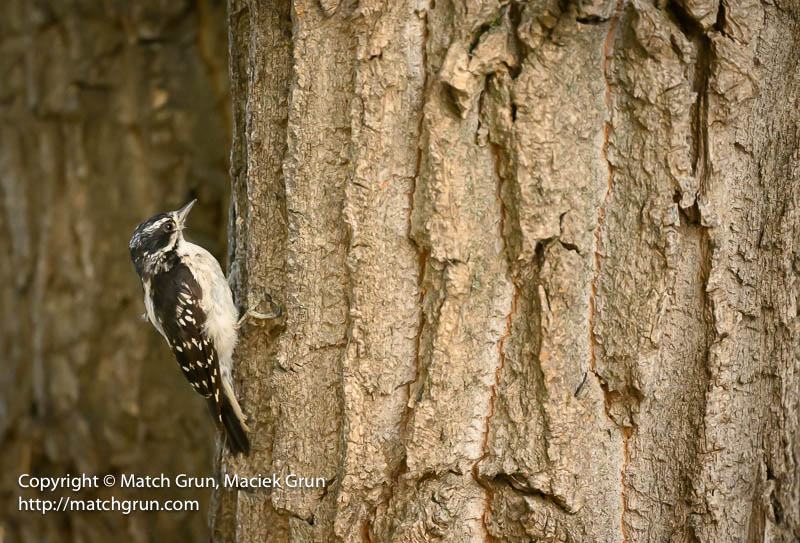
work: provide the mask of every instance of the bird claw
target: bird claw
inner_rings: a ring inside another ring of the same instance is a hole
[[[146,322],[148,321],[148,317],[146,312],[145,312],[141,314],[141,319]]]
[[[272,320],[281,318],[284,314],[284,310],[282,306],[278,305],[278,308],[270,313],[263,313],[251,308],[244,312],[236,324],[236,329],[239,329],[248,319],[267,320]],[[277,304],[271,303],[273,307]]]

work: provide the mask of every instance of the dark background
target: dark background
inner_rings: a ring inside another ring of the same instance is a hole
[[[161,337],[139,316],[144,311],[141,288],[128,256],[127,242],[137,223],[155,213],[176,208],[195,196],[199,201],[189,220],[188,236],[220,257],[225,254],[231,113],[228,87],[225,3],[213,1],[50,1],[5,0],[0,11],[0,247],[0,362],[0,463],[0,542],[11,541],[207,541],[208,490],[101,490],[69,494],[74,498],[199,499],[200,513],[50,513],[18,512],[19,498],[39,498],[39,493],[18,488],[19,473],[56,476],[70,474],[211,475],[215,433],[202,401],[185,382]]]

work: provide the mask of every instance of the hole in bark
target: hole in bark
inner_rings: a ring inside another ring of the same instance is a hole
[[[766,461],[766,477],[767,481],[775,481],[775,487],[770,494],[769,498],[771,507],[773,511],[776,523],[777,524],[781,524],[783,520],[783,511],[782,506],[776,495],[776,491],[779,487],[780,483],[776,476],[770,463]]]
[[[534,253],[534,260],[539,266],[540,269],[544,262],[545,254],[544,255],[545,249],[555,238],[551,237],[542,240],[537,243]]]
[[[512,79],[516,79],[522,71],[522,65],[530,52],[528,47],[519,35],[519,29],[522,22],[522,9],[517,2],[512,2],[508,11],[508,15],[511,27],[510,38],[512,42],[516,62],[516,66],[509,69]]]
[[[770,497],[772,507],[775,519],[777,525],[783,524],[784,518],[783,510],[781,504],[778,500],[774,492],[773,492]]]
[[[450,110],[456,117],[460,118],[462,113],[461,109],[458,104],[459,104],[459,93],[462,92],[446,83],[442,82],[446,95],[447,99],[446,104],[448,104]]]
[[[679,206],[679,211],[682,225],[701,225],[701,215],[696,201],[693,205],[688,208],[684,209]]]
[[[422,484],[423,483],[429,480],[436,478],[436,474],[433,472],[424,472],[419,478],[416,482],[416,489],[419,491]]]
[[[580,252],[578,248],[575,244],[569,243],[559,240],[559,241],[564,248],[570,251],[573,251],[579,254],[580,254]]]
[[[598,16],[587,16],[585,17],[577,17],[576,20],[579,24],[583,24],[592,25],[601,24],[609,20],[605,18]]]
[[[513,102],[510,104],[511,112],[511,117],[512,123],[516,121],[517,117],[517,106]]]
[[[473,51],[477,46],[479,42],[481,37],[492,28],[500,25],[501,23],[503,14],[501,13],[495,20],[485,23],[479,26],[479,28],[475,31],[473,33],[472,39],[470,43],[469,50],[470,56]]]
[[[699,22],[694,19],[685,9],[685,8],[673,0],[668,3],[666,9],[667,14],[672,18],[675,23],[686,36],[687,38],[692,39],[704,35],[703,29]]]
[[[515,65],[510,65],[504,62],[503,64],[507,69],[510,75],[512,80],[516,79],[519,75],[521,72],[521,68],[519,64]]]
[[[720,1],[716,20],[715,24],[713,28],[719,32],[724,34],[724,30],[725,18],[726,15],[724,3]]]

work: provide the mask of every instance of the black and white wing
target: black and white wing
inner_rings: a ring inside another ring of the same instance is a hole
[[[207,399],[213,416],[218,423],[222,423],[222,384],[220,378],[218,355],[211,339],[205,335],[203,326],[207,318],[200,305],[202,290],[189,269],[184,264],[177,264],[168,271],[154,276],[151,281],[154,314],[172,351],[184,374],[194,389]]]

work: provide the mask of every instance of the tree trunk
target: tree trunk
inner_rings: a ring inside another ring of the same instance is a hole
[[[251,425],[254,453],[249,459],[222,459],[225,474],[323,477],[326,488],[224,489],[215,496],[214,531],[219,541],[330,541],[793,542],[800,538],[798,282],[800,239],[799,65],[800,4],[738,0],[602,1],[517,3],[427,1],[341,2],[334,0],[229,1],[229,18],[234,128],[229,256],[239,304],[264,307],[268,295],[286,307],[286,323],[276,334],[257,324],[247,325],[238,350],[237,381]]]
[[[0,19],[0,368],[0,542],[71,541],[82,542],[207,541],[208,490],[105,488],[53,495],[85,499],[199,499],[201,512],[69,513],[19,511],[19,500],[51,497],[19,486],[20,473],[46,476],[119,474],[204,476],[212,473],[213,428],[202,399],[189,388],[164,341],[139,317],[143,312],[142,289],[128,255],[128,241],[137,224],[152,214],[179,206],[196,195],[201,201],[191,216],[190,235],[220,255],[224,255],[224,215],[227,203],[227,155],[231,122],[226,66],[225,5],[217,1],[125,2],[3,0]]]

